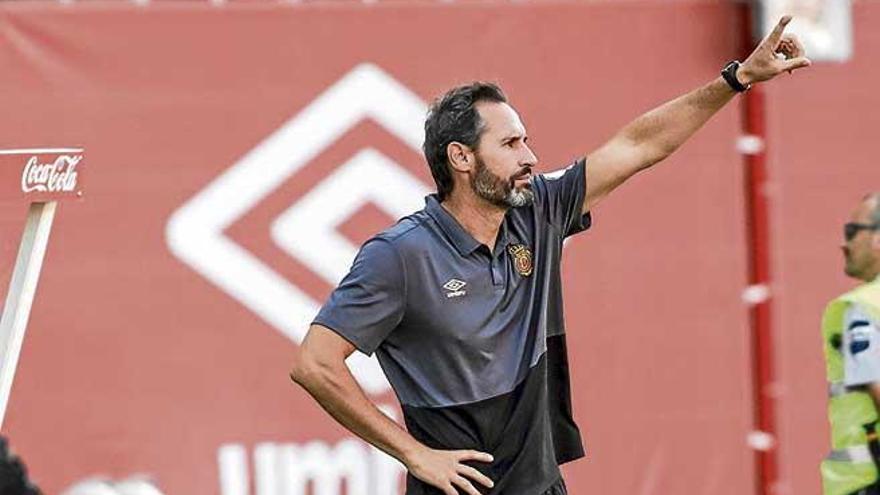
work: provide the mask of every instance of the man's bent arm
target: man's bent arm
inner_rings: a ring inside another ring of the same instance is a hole
[[[719,77],[710,83],[663,105],[641,116],[623,128],[608,142],[590,154],[586,170],[586,193],[582,211],[587,212],[610,192],[636,173],[649,167],[669,156],[685,142],[731,99],[736,93],[723,78]],[[748,85],[772,79],[783,72],[789,72],[809,65],[810,61],[803,56],[803,48],[793,35],[783,35],[784,27],[791,21],[789,16],[782,18],[773,31],[742,64],[735,75],[741,84]],[[777,54],[783,55],[785,60],[777,58]]]
[[[299,348],[298,358],[290,374],[291,379],[304,388],[334,419],[366,441],[404,463],[422,445],[407,432],[375,406],[367,397],[352,375],[344,361],[355,349],[353,345],[332,331],[320,325],[313,325]]]
[[[366,441],[402,462],[413,476],[437,488],[446,495],[457,495],[460,490],[469,495],[480,495],[472,482],[478,483],[488,488],[493,487],[493,481],[475,468],[466,464],[465,461],[492,462],[491,454],[470,450],[434,450],[420,443],[396,423],[379,410],[367,397],[355,380],[344,361],[355,349],[353,345],[331,330],[320,325],[312,325],[300,347],[298,358],[290,374],[291,378],[305,389],[338,422]]]

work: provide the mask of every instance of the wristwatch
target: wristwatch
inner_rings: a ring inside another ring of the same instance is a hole
[[[725,81],[737,92],[745,92],[751,88],[751,84],[745,85],[740,82],[737,78],[736,73],[741,64],[739,61],[734,60],[730,62],[722,69],[721,74]]]

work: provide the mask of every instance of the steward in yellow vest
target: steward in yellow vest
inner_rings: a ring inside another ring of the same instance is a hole
[[[846,224],[844,230],[846,243],[842,247],[846,260],[846,275],[867,282],[832,301],[826,308],[822,325],[827,376],[829,384],[829,419],[831,426],[831,451],[821,465],[824,495],[879,495],[878,470],[880,463],[880,442],[877,437],[878,407],[880,403],[880,276],[880,192],[866,197],[852,215],[852,221]]]

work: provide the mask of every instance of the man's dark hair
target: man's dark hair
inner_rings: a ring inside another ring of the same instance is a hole
[[[507,98],[496,84],[484,82],[476,82],[457,87],[449,91],[434,102],[429,111],[425,123],[425,140],[423,146],[424,153],[437,187],[438,198],[444,200],[452,190],[453,186],[452,174],[448,162],[447,146],[452,142],[459,142],[476,150],[480,138],[485,126],[476,108],[477,103],[484,101],[502,103],[507,103]]]

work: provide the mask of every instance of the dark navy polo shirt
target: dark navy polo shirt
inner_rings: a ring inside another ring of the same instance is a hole
[[[427,197],[425,209],[404,218],[363,245],[348,273],[313,321],[340,334],[365,354],[375,353],[402,406],[407,429],[417,439],[433,449],[475,449],[493,454],[492,464],[470,464],[494,480],[495,488],[481,493],[502,494],[539,494],[560,478],[559,464],[584,456],[580,434],[572,418],[560,271],[563,239],[590,227],[591,216],[581,214],[585,191],[585,160],[580,160],[560,173],[533,177],[534,204],[507,210],[493,252],[474,239],[432,196]],[[406,495],[443,493],[408,475]]]

